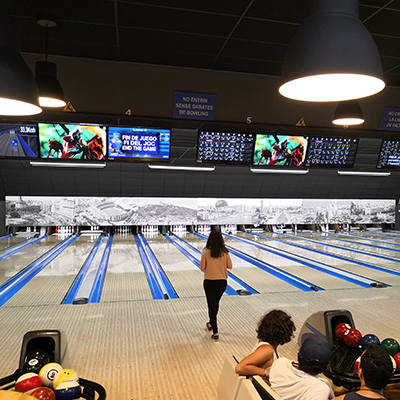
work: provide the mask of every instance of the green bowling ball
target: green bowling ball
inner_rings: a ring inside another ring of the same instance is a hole
[[[396,354],[400,351],[400,346],[398,342],[395,339],[391,338],[386,338],[381,342],[381,346],[387,353],[393,357]]]

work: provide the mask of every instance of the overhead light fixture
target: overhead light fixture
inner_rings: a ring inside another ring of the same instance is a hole
[[[173,170],[197,171],[213,171],[215,170],[215,166],[203,167],[204,166],[199,167],[191,166],[184,166],[170,165],[166,165],[148,164],[148,167],[151,169]]]
[[[92,163],[80,162],[59,162],[31,161],[30,164],[31,166],[40,167],[50,167],[48,168],[57,167],[64,167],[83,168],[105,168],[107,163],[103,162]]]
[[[336,172],[340,175],[344,175],[363,176],[390,176],[391,174],[391,172],[374,172],[356,171],[345,171],[339,170]]]
[[[268,169],[256,168],[250,168],[251,173],[261,173],[280,174],[307,174],[309,173],[309,169],[276,169],[272,168]]]
[[[285,82],[279,89],[280,94],[291,99],[305,101],[324,102],[352,100],[369,96],[377,93],[384,89],[385,85],[380,57],[375,43],[372,37],[358,17],[358,0],[312,0],[308,15],[291,42],[287,51],[282,70],[282,76]]]
[[[49,19],[38,19],[37,23],[41,26],[45,27],[46,36],[45,39],[45,61],[37,61],[35,67],[35,75],[40,94],[39,100],[40,106],[52,108],[64,107],[66,104],[64,97],[63,89],[57,79],[57,65],[47,60],[48,54],[48,29],[56,26],[57,24],[53,21]]]
[[[39,91],[34,77],[30,69],[23,59],[20,53],[17,37],[11,18],[3,14],[0,14],[0,115],[15,116],[22,116],[39,114],[42,110],[39,105]]]
[[[335,111],[334,117],[332,121],[333,124],[346,126],[353,125],[358,125],[364,123],[363,113],[360,105],[357,100],[352,100],[348,101],[343,101],[339,103]]]

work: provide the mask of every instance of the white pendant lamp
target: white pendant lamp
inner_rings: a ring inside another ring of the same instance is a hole
[[[357,100],[352,100],[348,101],[343,101],[339,103],[335,111],[334,117],[332,123],[336,125],[348,126],[353,125],[358,125],[364,123],[364,119],[362,110]]]
[[[16,32],[13,25],[11,18],[3,14],[0,14],[0,115],[15,116],[22,116],[39,114],[42,110],[39,105],[39,91],[34,77],[30,69],[21,56]]]
[[[312,0],[308,15],[291,42],[287,51],[282,71],[283,84],[279,89],[280,94],[293,100],[321,102],[344,101],[367,97],[383,90],[385,86],[380,57],[375,42],[370,34],[358,17],[358,0]]]
[[[40,94],[39,100],[40,106],[44,107],[55,108],[64,107],[66,104],[62,87],[57,79],[57,67],[55,63],[50,62],[47,60],[48,52],[48,28],[54,28],[57,24],[53,20],[43,18],[36,21],[41,26],[45,27],[45,61],[37,61],[35,67],[35,75]]]

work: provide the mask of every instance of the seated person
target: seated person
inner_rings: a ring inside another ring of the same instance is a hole
[[[326,400],[331,399],[335,396],[328,380],[317,376],[325,370],[328,364],[330,353],[329,345],[324,336],[317,334],[305,334],[302,338],[302,344],[298,353],[298,363],[282,357],[274,362],[270,371],[269,379],[272,389],[285,400]]]
[[[274,360],[278,358],[277,347],[289,342],[292,338],[295,330],[295,326],[289,315],[283,311],[279,310],[272,310],[261,318],[256,330],[258,341],[252,351],[252,353],[239,362],[235,369],[236,373],[243,375],[259,375],[268,379],[270,369]]]
[[[345,400],[384,399],[383,391],[390,379],[393,373],[393,366],[390,357],[386,351],[376,344],[370,344],[362,354],[358,373],[361,383],[360,389],[355,392],[351,392],[334,398],[334,400]]]

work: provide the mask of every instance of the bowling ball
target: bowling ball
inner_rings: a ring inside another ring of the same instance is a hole
[[[54,377],[53,384],[53,388],[57,388],[62,382],[71,380],[76,382],[80,379],[79,378],[78,374],[73,370],[69,369],[64,369],[59,373],[57,373]]]
[[[37,349],[30,351],[26,356],[26,361],[30,361],[32,359],[36,359],[42,361],[44,365],[50,362],[50,357],[48,353],[45,350],[41,349]]]
[[[357,374],[359,371],[360,364],[361,358],[361,356],[357,358],[354,365],[354,369]]]
[[[400,372],[400,352],[396,354],[395,353],[394,357],[393,357],[396,363],[396,369],[399,374]]]
[[[340,340],[344,340],[344,336],[350,331],[351,327],[349,324],[343,323],[339,323],[335,328],[335,334],[336,338]]]
[[[41,388],[35,389],[30,395],[35,398],[37,399],[44,400],[56,400],[56,396],[53,390],[49,388],[45,387],[43,387]]]
[[[44,365],[43,361],[33,358],[25,363],[22,368],[22,373],[24,374],[29,372],[33,372],[34,373],[39,374],[39,372]]]
[[[399,352],[400,350],[400,346],[398,342],[395,339],[391,338],[386,338],[381,342],[381,346],[389,355],[393,356]]]
[[[57,400],[73,400],[80,399],[81,395],[81,388],[79,384],[79,383],[74,380],[67,380],[60,383],[55,390]]]
[[[396,372],[397,366],[396,362],[392,356],[390,354],[390,358],[392,362],[393,368],[392,374],[393,376]]]
[[[344,341],[347,346],[352,347],[357,347],[360,345],[362,338],[362,334],[357,329],[351,328],[349,332],[344,336]]]
[[[372,334],[368,334],[364,335],[361,341],[361,346],[362,344],[363,349],[365,349],[371,344],[375,344],[380,345],[380,341],[378,337],[376,335]]]
[[[41,378],[44,386],[51,387],[53,387],[53,382],[56,375],[62,372],[63,368],[60,364],[56,363],[52,362],[54,363],[49,363],[43,366],[39,372],[39,375]]]
[[[42,386],[42,381],[39,375],[35,373],[28,373],[21,375],[17,380],[15,386],[15,390],[19,391],[20,392],[30,394],[33,390],[38,388]]]

